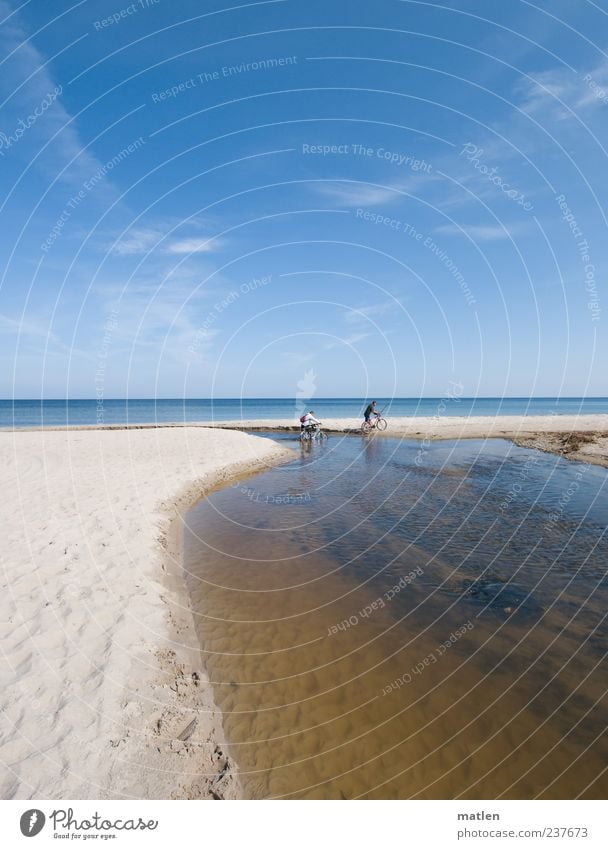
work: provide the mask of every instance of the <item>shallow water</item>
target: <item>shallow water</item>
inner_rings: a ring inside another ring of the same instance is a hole
[[[188,514],[185,536],[185,564],[206,665],[225,718],[226,734],[249,797],[332,798],[599,798],[608,791],[606,719],[607,471],[497,441],[436,442],[427,450],[418,442],[379,438],[337,437],[300,453],[294,462],[211,494]]]

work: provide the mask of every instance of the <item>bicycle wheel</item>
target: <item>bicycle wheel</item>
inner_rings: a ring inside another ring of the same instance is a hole
[[[387,421],[383,418],[379,418],[377,421],[376,426],[379,431],[383,431],[386,430],[387,426]]]
[[[365,435],[369,434],[372,428],[372,425],[368,422],[363,422],[363,423],[361,427],[361,432]]]
[[[326,433],[322,431],[319,431],[318,434],[318,439],[321,441],[326,441],[328,437]]]
[[[311,437],[310,431],[304,430],[300,433],[300,441],[302,442],[306,442],[310,441]]]

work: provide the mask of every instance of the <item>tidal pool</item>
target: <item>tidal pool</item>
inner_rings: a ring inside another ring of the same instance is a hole
[[[250,798],[605,798],[608,789],[606,717],[607,565],[607,470],[516,447],[502,440],[423,443],[378,437],[335,436],[304,451],[292,437],[284,437],[299,453],[293,462],[212,493],[188,513],[184,542],[184,561],[206,668],[224,716],[225,733]]]

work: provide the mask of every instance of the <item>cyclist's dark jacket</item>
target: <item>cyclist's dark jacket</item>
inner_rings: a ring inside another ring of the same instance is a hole
[[[370,416],[371,416],[371,414],[375,412],[374,406],[370,403],[365,410],[364,415],[366,418]]]

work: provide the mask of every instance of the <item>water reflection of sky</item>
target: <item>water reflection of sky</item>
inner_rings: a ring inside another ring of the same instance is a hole
[[[502,440],[423,443],[382,438],[335,437],[307,452],[286,435],[298,453],[293,462],[215,493],[189,513],[186,560],[199,629],[218,700],[227,714],[226,729],[253,795],[406,797],[413,794],[456,796],[456,786],[470,787],[470,797],[506,794],[576,795],[584,786],[596,787],[602,750],[597,742],[598,760],[588,751],[585,769],[573,774],[566,765],[580,755],[600,726],[599,706],[604,696],[599,670],[605,654],[607,471],[521,448]],[[430,742],[416,730],[418,760],[403,770],[416,722],[432,721],[442,754],[424,754]],[[467,621],[474,626],[446,650],[440,662],[427,659]],[[519,754],[503,775],[495,766],[507,739]],[[414,679],[378,703],[378,695],[402,670]],[[498,703],[504,734],[490,745],[486,733]],[[267,742],[268,734],[290,728],[290,746]],[[511,737],[515,725],[536,742],[526,748]],[[484,784],[471,762],[474,751],[483,751]],[[369,762],[349,743],[353,735],[365,741]],[[468,709],[480,716],[473,729],[465,730]],[[294,723],[294,705],[300,705],[302,734]],[[416,577],[396,592],[390,590],[411,573]],[[305,756],[305,777],[291,765]],[[555,781],[555,763],[564,763],[562,779]],[[424,675],[415,676],[410,670],[422,662]],[[319,759],[306,757],[309,747],[320,752]],[[398,717],[409,715],[406,734]],[[350,620],[337,635],[330,629]]]

